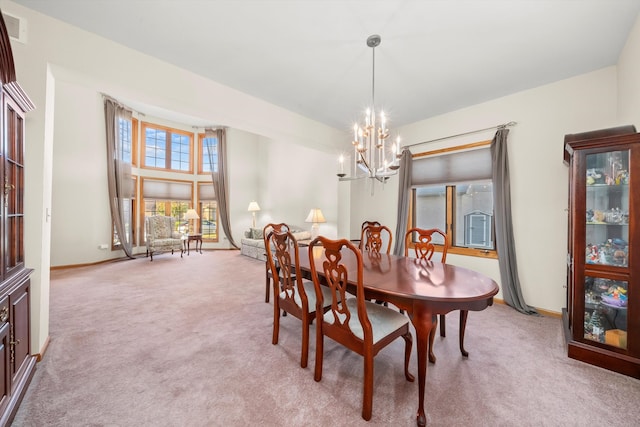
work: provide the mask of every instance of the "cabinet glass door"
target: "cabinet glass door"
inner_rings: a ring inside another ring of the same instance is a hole
[[[587,264],[597,264],[620,267],[628,267],[629,239],[629,185],[630,181],[629,166],[629,150],[591,154],[587,154],[586,159],[587,166],[586,189],[586,228],[585,233],[587,246],[585,252]]]
[[[23,241],[24,213],[24,200],[23,196],[24,190],[24,155],[23,146],[24,118],[13,101],[6,100],[4,115],[6,135],[4,143],[4,182],[0,183],[4,188],[2,201],[5,239],[3,243],[2,277],[5,278],[24,267],[24,245]]]
[[[584,327],[584,338],[624,349],[627,349],[627,300],[628,282],[589,276],[585,276],[585,304]]]

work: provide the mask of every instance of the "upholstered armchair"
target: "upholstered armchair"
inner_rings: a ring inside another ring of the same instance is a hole
[[[179,249],[182,258],[183,254],[183,243],[181,234],[175,230],[175,218],[166,216],[148,216],[145,218],[146,232],[146,236],[147,256],[150,256],[152,262],[154,253],[171,251],[172,254]]]

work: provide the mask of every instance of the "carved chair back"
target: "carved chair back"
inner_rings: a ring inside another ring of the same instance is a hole
[[[449,245],[447,235],[441,230],[436,228],[430,229],[413,228],[408,230],[405,236],[405,256],[408,256],[410,244],[413,244],[415,257],[421,259],[432,260],[437,248],[433,241],[434,235],[440,236],[444,244],[438,246],[438,250],[441,254],[440,262],[445,263]]]
[[[381,225],[367,225],[362,229],[360,243],[360,250],[375,253],[379,253],[383,252],[387,254],[390,254],[392,242],[393,239],[391,230],[387,226]],[[386,244],[386,251],[385,248],[385,242]]]

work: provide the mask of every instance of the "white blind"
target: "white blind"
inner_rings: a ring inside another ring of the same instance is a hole
[[[214,187],[212,183],[200,183],[199,186],[199,200],[204,201],[211,201],[216,200]]]
[[[415,186],[419,185],[438,184],[452,184],[487,179],[491,179],[492,175],[492,167],[490,147],[473,150],[434,156],[414,159],[412,166],[412,174],[411,183]]]
[[[118,170],[121,174],[123,187],[121,191],[121,196],[124,198],[133,198],[135,194],[135,181],[132,177],[132,167],[131,163],[118,160],[115,160],[116,164],[118,168]]]
[[[162,200],[192,200],[192,183],[144,179],[143,184],[143,198]]]

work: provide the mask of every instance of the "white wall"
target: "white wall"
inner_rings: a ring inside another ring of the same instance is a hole
[[[618,103],[620,122],[626,124],[634,124],[638,130],[640,127],[640,17],[638,17],[622,52],[619,58],[618,67],[618,78],[619,82],[618,91]]]
[[[263,145],[261,150],[262,164],[260,171],[260,188],[258,202],[262,210],[258,214],[257,226],[263,226],[271,222],[283,222],[309,230],[312,224],[304,222],[311,208],[321,208],[327,222],[319,225],[319,233],[334,238],[337,234],[338,206],[336,202],[338,198],[338,183],[335,172],[336,157],[331,153],[325,153],[304,147],[269,140],[268,145]]]

